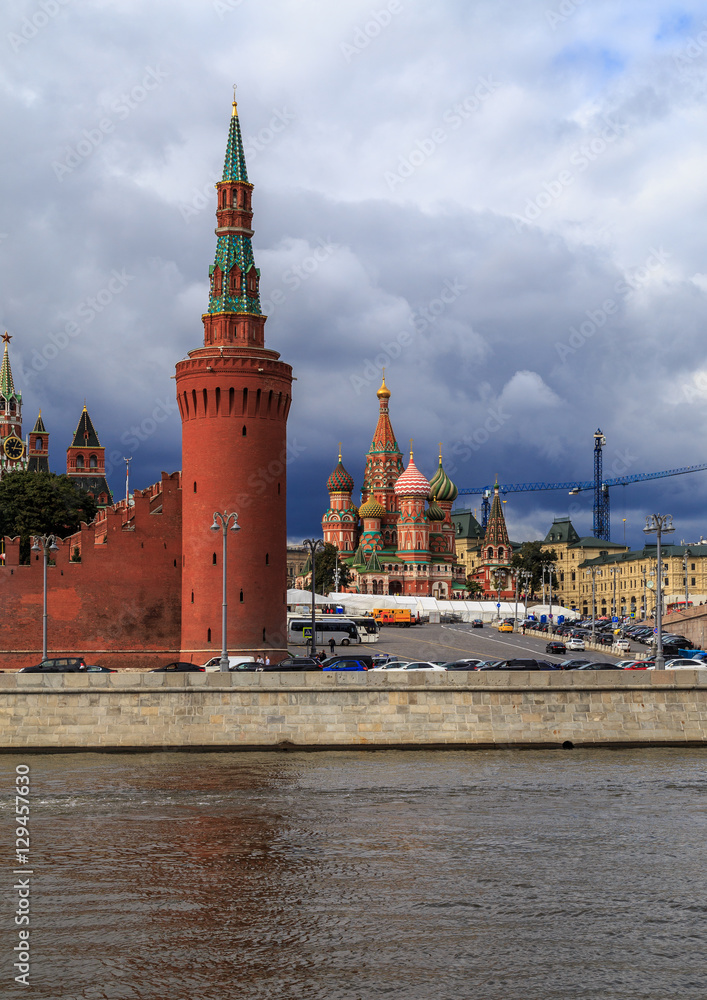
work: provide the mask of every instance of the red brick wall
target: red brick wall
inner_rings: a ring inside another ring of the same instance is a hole
[[[135,491],[135,505],[129,508],[123,503],[100,512],[97,520],[72,537],[58,542],[59,551],[54,554],[56,565],[47,568],[48,655],[83,654],[89,661],[108,666],[156,666],[179,658],[181,622],[181,484],[179,472],[169,476],[163,472],[162,482],[144,491]],[[43,554],[33,552],[30,566],[19,566],[19,539],[6,539],[6,564],[0,568],[0,667],[6,669],[40,661],[42,646]],[[71,554],[79,548],[81,563],[71,563]]]

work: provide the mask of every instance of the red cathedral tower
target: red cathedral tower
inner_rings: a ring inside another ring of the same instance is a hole
[[[286,650],[286,423],[291,400],[292,368],[264,346],[265,317],[260,308],[259,275],[252,252],[252,185],[248,180],[237,108],[234,100],[222,180],[217,183],[217,245],[215,262],[210,271],[209,307],[204,317],[204,346],[194,350],[176,366],[176,389],[182,424],[182,659],[198,662],[221,649],[222,565],[222,536],[209,530],[216,512],[237,512],[240,531],[228,535],[228,649],[230,653],[267,651],[276,658]]]

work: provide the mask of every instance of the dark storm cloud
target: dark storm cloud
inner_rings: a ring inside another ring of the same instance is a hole
[[[232,0],[80,3],[46,0],[5,9],[0,26],[0,111],[3,127],[0,257],[2,321],[10,332],[15,381],[24,394],[26,427],[42,406],[57,470],[85,400],[110,460],[115,493],[123,491],[123,455],[132,455],[132,483],[144,486],[180,465],[180,432],[171,377],[176,361],[199,344],[214,246],[213,183],[219,178],[235,80],[251,180],[255,183],[255,253],[262,277],[268,343],[293,365],[297,379],[289,431],[299,448],[290,468],[290,537],[316,532],[339,439],[358,488],[377,415],[376,389],[385,366],[393,423],[403,452],[412,436],[419,468],[432,475],[439,441],[458,485],[592,478],[592,434],[599,424],[607,436],[606,467],[638,473],[700,462],[707,413],[704,150],[707,38],[700,4],[684,3],[680,18],[667,0],[592,2],[382,4]],[[613,491],[615,533],[627,523],[637,544],[645,511],[663,503],[686,538],[701,534],[707,482],[701,474]],[[581,533],[591,531],[591,496],[508,494],[507,513],[514,536],[543,535],[553,514],[572,514]]]

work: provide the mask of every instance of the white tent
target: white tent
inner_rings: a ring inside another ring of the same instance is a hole
[[[303,608],[311,609],[311,601],[312,599],[311,590],[288,589],[287,594],[287,606],[289,611],[298,611]],[[333,602],[329,598],[315,593],[315,605],[328,605]]]

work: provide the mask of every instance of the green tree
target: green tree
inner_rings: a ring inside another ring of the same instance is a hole
[[[480,583],[469,575],[466,581],[466,591],[469,599],[474,599],[475,597],[484,593],[484,589]]]
[[[542,589],[542,564],[555,563],[557,559],[557,553],[555,549],[545,549],[541,540],[522,543],[520,550],[513,555],[511,565],[513,569],[521,571],[529,571],[531,575],[529,592],[534,594]],[[553,589],[557,586],[557,577],[553,571],[552,578]],[[521,580],[521,590],[523,589]]]
[[[54,534],[64,539],[78,530],[82,521],[89,523],[95,518],[97,507],[95,501],[88,493],[76,487],[68,476],[39,472],[12,471],[0,479],[0,536],[21,537],[20,554],[22,562],[28,562],[30,557],[31,535]]]
[[[326,594],[334,590],[337,547],[330,543],[325,543],[324,551],[317,552],[315,566],[315,591],[320,594]],[[351,582],[351,572],[348,566],[339,559],[339,590]]]

